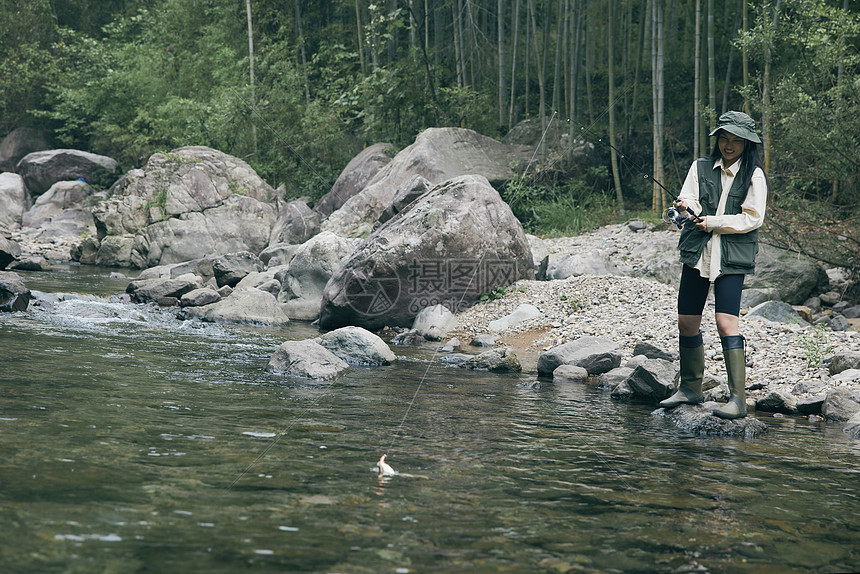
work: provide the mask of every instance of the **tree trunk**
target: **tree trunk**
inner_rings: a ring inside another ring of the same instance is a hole
[[[355,6],[356,24],[358,43],[358,50],[362,75],[366,75],[366,68],[363,41],[364,32],[362,26],[360,13],[359,0],[355,0]]]
[[[652,99],[654,128],[653,133],[653,178],[657,181],[663,181],[663,116],[664,94],[663,71],[664,56],[663,35],[663,0],[652,0]],[[664,206],[662,188],[654,181],[652,187],[652,210],[657,214],[662,213]]]
[[[573,16],[570,20],[571,53],[569,66],[571,69],[570,75],[569,102],[569,117],[571,118],[569,135],[570,137],[570,144],[573,145],[576,132],[575,127],[577,119],[577,101],[580,64],[581,26],[581,0],[573,0]]]
[[[744,110],[747,114],[751,114],[751,110],[750,101],[748,95],[749,77],[748,54],[747,48],[744,46],[742,53],[742,67],[744,96]],[[742,0],[742,28],[745,35],[748,31],[747,0]]]
[[[511,53],[512,66],[511,77],[511,87],[509,104],[508,123],[508,128],[513,127],[514,119],[515,90],[516,82],[516,69],[519,34],[519,24],[520,0],[515,0],[515,4],[513,18],[513,39]]]
[[[532,35],[534,43],[535,55],[535,59],[538,63],[537,67],[539,94],[539,115],[541,123],[541,129],[545,130],[545,83],[543,62],[538,43],[538,38],[535,13],[535,5],[534,0],[529,0],[528,4],[532,29]]]
[[[729,44],[729,57],[726,71],[723,94],[723,99],[721,109],[721,113],[728,111],[728,98],[731,86],[731,76],[735,52],[734,40],[738,29],[741,25],[742,17],[742,4],[743,0],[738,0],[738,9],[737,14],[733,28],[733,32]]]
[[[300,50],[302,73],[306,100],[306,104],[310,105],[309,83],[307,73],[307,66],[305,45],[301,22],[300,0],[294,0],[298,40]]]
[[[614,72],[614,0],[608,0],[607,5],[607,11],[608,15],[607,24],[607,44],[608,48],[607,52],[608,64],[608,92],[609,140],[612,145],[610,152],[611,164],[619,213],[623,217],[625,213],[623,197],[620,178],[617,155],[614,145],[615,141],[615,105],[614,100],[615,96],[614,81],[615,83]]]
[[[505,125],[505,111],[506,107],[505,97],[506,95],[504,62],[504,19],[505,11],[504,0],[497,0],[497,25],[498,67],[498,101],[499,115],[498,119],[500,128]]]
[[[695,32],[694,67],[694,86],[693,119],[694,124],[693,149],[693,157],[696,158],[700,157],[700,151],[702,142],[700,138],[701,124],[700,115],[701,99],[700,101],[701,78],[701,0],[696,0],[695,5]]]
[[[713,113],[716,109],[716,94],[715,71],[714,22],[714,0],[708,0],[707,19],[707,37],[708,59],[708,75],[709,97],[709,106]]]
[[[251,0],[246,0],[246,6],[249,50],[249,72],[250,94],[250,101],[252,112],[256,110],[255,86],[254,67],[254,53],[253,32],[252,19]],[[257,136],[256,123],[252,120],[251,124],[252,132],[253,152],[255,156],[258,152],[257,143]]]
[[[463,66],[462,62],[463,58],[460,35],[461,37],[460,12],[457,5],[462,3],[458,0],[458,2],[452,2],[453,20],[452,18],[453,28],[456,76],[457,78],[457,87],[461,89],[464,85],[465,79],[463,72]]]

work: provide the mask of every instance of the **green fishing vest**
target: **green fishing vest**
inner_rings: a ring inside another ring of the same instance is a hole
[[[758,252],[758,229],[742,234],[721,234],[721,252],[720,271],[721,275],[732,274],[749,274],[755,271],[755,258]],[[697,160],[697,167],[699,183],[699,201],[702,207],[701,215],[708,216],[716,214],[721,192],[721,171],[713,168],[714,160],[707,158]],[[696,227],[692,221],[688,221],[681,232],[678,244],[681,262],[695,268],[705,246],[712,236],[712,232],[705,232]],[[726,216],[742,213],[741,206],[746,197],[748,189],[743,189],[744,174],[742,169],[736,176],[730,189],[725,208]]]

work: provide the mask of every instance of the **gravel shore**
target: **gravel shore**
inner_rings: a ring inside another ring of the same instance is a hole
[[[457,337],[466,346],[475,335],[491,333],[498,336],[497,344],[511,347],[520,358],[526,371],[534,370],[537,357],[545,350],[586,335],[607,337],[618,343],[624,355],[623,363],[630,358],[635,344],[644,341],[671,352],[677,351],[676,287],[649,278],[611,275],[582,275],[554,281],[520,281],[510,287],[504,296],[473,307],[457,315],[459,327],[445,338]],[[776,323],[755,317],[746,320],[743,309],[739,332],[747,338],[747,382],[752,399],[774,390],[791,393],[798,399],[820,394],[843,384],[860,392],[860,379],[844,380],[838,376],[831,376],[827,368],[828,358],[839,352],[860,351],[860,336],[855,323],[849,331],[817,330],[807,323]],[[644,242],[664,241],[660,233],[621,233],[620,226],[611,226],[573,238],[545,240],[551,254],[593,248],[624,250],[631,254]],[[726,379],[720,341],[714,320],[713,296],[711,294],[703,316],[702,330],[706,355],[706,372],[720,379]],[[512,313],[523,302],[538,308],[543,314],[495,334],[490,329],[488,323]],[[643,265],[635,256],[622,254],[631,269]],[[824,359],[819,364],[813,360],[817,355]]]

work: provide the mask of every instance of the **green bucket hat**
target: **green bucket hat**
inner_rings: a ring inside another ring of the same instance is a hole
[[[728,111],[720,116],[716,128],[708,135],[713,136],[720,130],[724,130],[734,135],[755,143],[762,143],[755,130],[755,121],[748,115],[742,112],[736,111]]]

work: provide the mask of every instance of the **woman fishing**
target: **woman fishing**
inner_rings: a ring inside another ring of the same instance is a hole
[[[730,391],[728,403],[712,413],[725,420],[746,417],[745,387],[746,375],[745,338],[739,334],[739,318],[741,294],[745,274],[754,272],[758,243],[758,230],[764,220],[768,188],[768,181],[756,144],[762,143],[755,130],[755,122],[749,115],[734,110],[721,115],[710,136],[717,136],[716,144],[710,156],[696,160],[690,169],[674,206],[685,215],[692,214],[680,234],[679,245],[682,268],[678,299],[678,317],[680,364],[680,385],[677,392],[659,404],[669,409],[683,403],[697,404],[703,402],[704,347],[700,329],[703,309],[712,283],[714,287],[716,325],[721,341]]]

